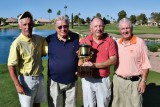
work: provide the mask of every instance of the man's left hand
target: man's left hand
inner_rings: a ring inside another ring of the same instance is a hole
[[[93,66],[93,63],[89,61],[88,62],[84,62],[82,66]]]
[[[141,95],[142,94],[145,92],[146,84],[145,82],[141,81],[140,82],[138,86],[138,91]]]

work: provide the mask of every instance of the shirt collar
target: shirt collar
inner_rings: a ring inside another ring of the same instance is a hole
[[[137,41],[136,36],[132,36],[131,40],[129,41],[131,45],[132,44],[136,44]],[[121,38],[120,37],[119,43],[122,44],[123,43],[123,39]]]
[[[27,41],[27,42],[31,40],[33,37],[32,35],[32,38],[30,38],[26,36],[21,33],[20,36],[20,37],[23,41]]]
[[[57,34],[58,40],[65,42],[71,39],[69,35],[68,35],[66,39],[62,38],[59,34]]]

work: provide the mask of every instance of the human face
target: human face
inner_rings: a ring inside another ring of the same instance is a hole
[[[69,27],[68,23],[64,20],[60,20],[56,22],[56,30],[57,32],[61,37],[66,39],[68,35]]]
[[[99,39],[97,40],[101,39],[104,32],[104,23],[102,22],[103,21],[97,18],[96,18],[94,19],[93,20],[91,24],[91,32],[94,38]]]
[[[120,23],[120,30],[119,28],[120,32],[120,33],[124,41],[126,40],[126,41],[131,39],[132,35],[132,29],[129,23],[125,22],[121,22],[123,23]]]
[[[21,19],[19,24],[19,28],[20,28],[23,35],[29,37],[33,36],[32,35],[33,23],[31,19],[29,18],[23,18],[25,19]]]

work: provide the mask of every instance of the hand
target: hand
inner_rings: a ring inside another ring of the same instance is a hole
[[[138,86],[138,91],[141,95],[142,94],[145,92],[146,84],[145,82],[141,81],[140,82]]]
[[[21,94],[24,94],[25,96],[25,92],[22,86],[21,85],[17,85],[16,88],[17,92]]]
[[[84,62],[82,66],[93,66],[94,64],[93,63],[89,61],[90,62]]]

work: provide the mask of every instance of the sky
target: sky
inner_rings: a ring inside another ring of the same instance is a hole
[[[90,17],[91,18],[97,14],[97,13],[101,13],[102,17],[106,17],[107,19],[107,15],[117,20],[118,18],[118,13],[122,10],[126,11],[127,15],[127,17],[130,17],[130,15],[139,15],[142,13],[146,14],[147,18],[149,18],[151,13],[154,12],[160,12],[160,1],[158,0],[3,0],[1,1],[0,10],[0,17],[7,18],[14,17],[12,18],[17,18],[17,16],[25,11],[30,11],[35,19],[40,18],[49,19],[49,15],[47,11],[49,8],[53,11],[52,12],[50,15],[50,19],[54,19],[57,15],[58,10],[62,11],[61,12],[61,16],[65,14],[65,10],[64,8],[65,4],[67,6],[66,13],[70,18],[71,16],[71,14],[76,15],[79,13],[80,13],[80,18],[82,18],[86,19],[86,17]]]

